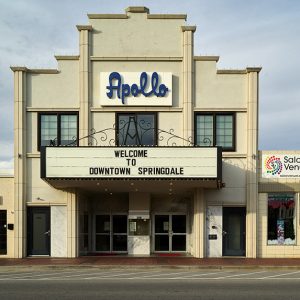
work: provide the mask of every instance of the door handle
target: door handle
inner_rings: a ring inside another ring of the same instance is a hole
[[[227,235],[227,232],[223,230],[222,233],[223,236]]]
[[[48,230],[48,231],[43,234],[46,235],[50,236],[50,230]]]

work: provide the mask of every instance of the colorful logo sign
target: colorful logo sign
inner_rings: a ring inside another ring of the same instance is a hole
[[[275,175],[280,175],[282,171],[283,165],[279,157],[275,157],[274,155],[272,156],[267,156],[265,160],[265,168],[268,174]]]

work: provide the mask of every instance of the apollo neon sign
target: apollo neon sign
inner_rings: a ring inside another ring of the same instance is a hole
[[[125,98],[131,95],[135,98],[141,94],[147,97],[154,95],[157,97],[164,97],[168,91],[168,87],[163,84],[159,84],[159,76],[157,72],[153,72],[151,78],[151,82],[152,83],[148,84],[149,78],[148,80],[148,75],[145,71],[140,74],[140,80],[139,86],[135,83],[131,85],[122,82],[122,76],[117,72],[112,72],[109,77],[109,84],[106,89],[108,90],[107,95],[110,99],[113,97],[114,91],[116,91],[117,97],[121,100],[122,104],[125,104]]]
[[[144,72],[139,73],[137,72],[111,72],[109,73],[100,73],[100,80],[101,84],[100,91],[100,99],[101,105],[107,105],[109,106],[118,105],[155,106],[153,105],[162,106],[172,106],[172,74],[170,73]]]

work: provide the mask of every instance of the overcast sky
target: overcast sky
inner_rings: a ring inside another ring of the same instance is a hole
[[[0,162],[0,169],[8,169],[13,167],[13,74],[9,67],[12,65],[25,66],[32,68],[57,68],[54,54],[78,54],[78,32],[75,26],[79,24],[88,24],[87,13],[124,13],[124,9],[129,6],[145,6],[149,8],[151,13],[184,13],[188,14],[187,25],[197,25],[195,36],[195,55],[220,55],[217,68],[244,68],[248,66],[261,66],[260,80],[259,149],[300,149],[300,87],[300,64],[299,60],[300,46],[300,0],[254,0],[250,1],[232,0],[166,0],[136,1],[80,0],[0,0]]]

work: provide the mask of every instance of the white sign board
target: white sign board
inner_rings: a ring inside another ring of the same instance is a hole
[[[103,106],[172,106],[172,73],[168,72],[157,72],[100,72],[100,105]]]
[[[46,147],[45,151],[45,173],[44,177],[49,178],[217,178],[218,172],[218,148],[176,147],[126,147],[128,148],[115,147]]]
[[[300,178],[300,155],[288,154],[275,154],[269,153],[271,154],[262,154],[262,178]]]

